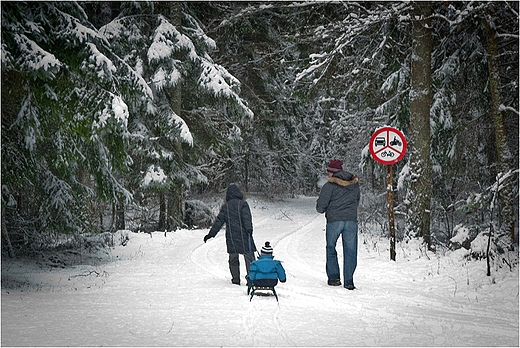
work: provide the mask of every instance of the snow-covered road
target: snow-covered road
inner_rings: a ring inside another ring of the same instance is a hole
[[[485,261],[464,261],[459,251],[444,255],[426,254],[413,244],[398,245],[397,263],[389,260],[388,241],[365,233],[360,234],[358,269],[355,275],[356,291],[326,286],[324,232],[325,218],[314,211],[316,197],[301,197],[296,199],[273,203],[254,198],[248,200],[253,212],[254,236],[258,247],[268,239],[274,247],[275,258],[282,260],[287,273],[288,281],[278,286],[279,303],[271,296],[257,296],[250,303],[245,284],[231,285],[223,231],[205,244],[201,241],[207,230],[183,230],[171,233],[131,234],[127,246],[119,246],[112,251],[113,262],[96,267],[85,265],[64,269],[40,269],[19,263],[2,263],[2,272],[31,285],[21,289],[2,289],[2,346],[515,346],[519,346],[518,270],[511,272],[503,268],[494,270],[493,277],[485,277]]]

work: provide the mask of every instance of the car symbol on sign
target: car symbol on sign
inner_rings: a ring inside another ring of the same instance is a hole
[[[386,144],[385,138],[383,137],[376,137],[375,140],[375,146],[382,145],[380,146],[385,146]]]

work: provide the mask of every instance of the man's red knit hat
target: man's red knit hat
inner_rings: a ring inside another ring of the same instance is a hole
[[[327,166],[327,172],[335,173],[343,170],[342,161],[338,160],[331,160]]]

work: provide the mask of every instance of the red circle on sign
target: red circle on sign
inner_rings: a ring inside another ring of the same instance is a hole
[[[391,165],[396,163],[402,159],[406,152],[406,145],[407,147],[406,139],[401,131],[392,127],[384,127],[375,131],[370,140],[369,147],[370,152],[373,158],[378,162],[385,165]]]

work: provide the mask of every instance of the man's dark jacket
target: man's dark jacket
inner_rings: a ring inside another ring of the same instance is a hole
[[[316,205],[316,209],[320,214],[325,212],[327,223],[337,221],[357,221],[357,209],[360,199],[360,190],[357,176],[344,171],[340,171],[329,177],[328,181],[322,188]]]
[[[233,253],[246,254],[257,250],[252,239],[253,228],[251,212],[247,202],[243,199],[244,197],[238,186],[234,184],[228,186],[226,193],[226,203],[222,206],[216,219],[208,234],[209,237],[215,237],[222,227],[225,222],[226,226],[226,244],[228,253]]]

